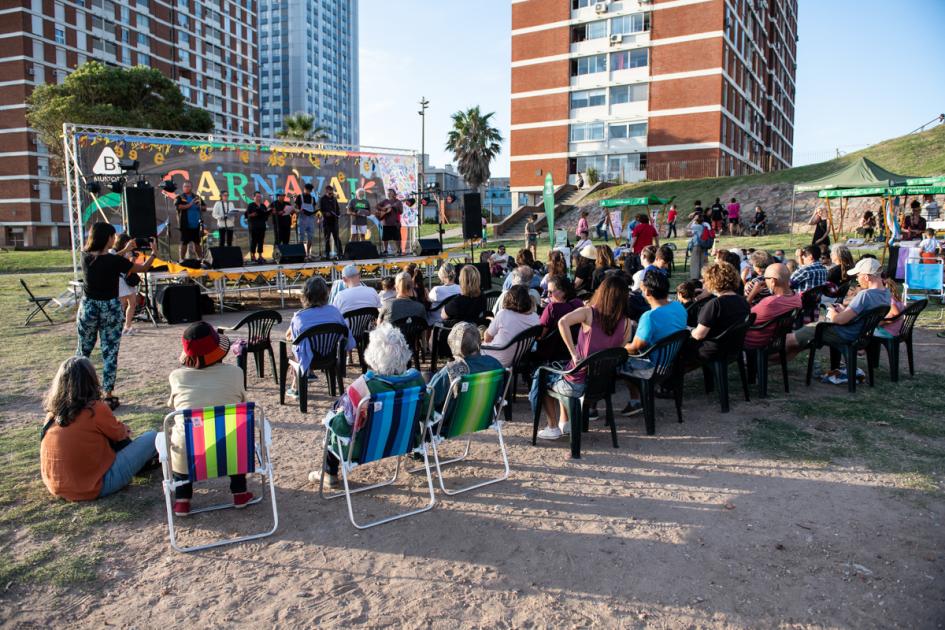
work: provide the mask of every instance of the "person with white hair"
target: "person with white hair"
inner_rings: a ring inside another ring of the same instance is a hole
[[[331,302],[342,314],[364,308],[381,308],[381,300],[379,294],[373,289],[362,284],[359,268],[353,264],[347,264],[342,271],[342,281],[344,286],[333,298]]]
[[[425,380],[417,369],[407,367],[412,355],[406,340],[401,331],[389,323],[383,323],[369,333],[369,342],[365,352],[365,362],[371,367],[368,372],[360,376],[347,387],[344,394],[334,403],[332,410],[324,420],[324,424],[332,429],[338,436],[349,437],[356,421],[364,422],[371,397],[382,392],[398,391],[415,387],[426,388]],[[339,461],[329,451],[324,466],[323,473],[330,488],[340,487],[338,475]],[[310,481],[319,483],[320,474],[317,470],[309,474]]]
[[[452,353],[454,360],[447,363],[434,375],[430,382],[430,386],[433,390],[433,401],[434,409],[440,409],[444,403],[449,389],[449,385],[453,380],[465,375],[490,371],[502,368],[502,364],[495,358],[481,353],[481,337],[477,326],[467,322],[458,322],[452,328],[447,339],[447,343]]]
[[[362,188],[358,188],[354,197],[350,201],[347,208],[347,213],[350,218],[350,241],[364,241],[367,233],[368,225],[368,218],[371,213],[371,208],[370,203],[367,199],[365,190]]]
[[[511,281],[509,287],[516,286],[522,286],[526,288],[534,306],[534,311],[536,313],[541,300],[541,295],[535,289],[530,287],[535,274],[533,269],[526,265],[520,265],[513,270],[510,275]],[[505,299],[509,289],[505,289],[500,295],[495,307],[495,315],[504,308]]]
[[[397,294],[394,299],[383,302],[378,318],[378,322],[392,322],[411,317],[418,317],[426,319],[427,311],[423,304],[415,299],[414,282],[410,274],[404,271],[397,274],[395,278],[395,287]]]
[[[451,263],[444,263],[438,270],[437,275],[442,284],[432,288],[429,293],[429,299],[431,303],[431,307],[428,318],[430,324],[432,325],[442,320],[441,313],[443,302],[449,298],[460,294],[461,288],[456,282],[456,274],[455,269]]]

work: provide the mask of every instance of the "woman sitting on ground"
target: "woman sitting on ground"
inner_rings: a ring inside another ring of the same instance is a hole
[[[827,280],[837,286],[849,280],[847,272],[854,267],[855,263],[848,247],[842,244],[833,244],[830,249],[830,259],[831,265],[828,269],[827,276]]]
[[[460,287],[455,283],[456,274],[453,265],[449,263],[444,263],[439,269],[437,274],[442,284],[432,288],[429,293],[429,298],[431,302],[431,307],[428,313],[428,322],[432,325],[438,323],[441,319],[442,303],[448,299],[460,294]]]
[[[684,349],[687,369],[691,369],[704,362],[711,361],[729,350],[711,340],[736,324],[746,320],[750,312],[749,304],[740,292],[740,279],[735,268],[730,263],[716,263],[703,269],[703,288],[714,296],[699,310],[697,327],[691,331],[691,339]]]
[[[564,369],[569,370],[584,359],[601,350],[622,346],[629,341],[632,331],[632,325],[626,314],[628,295],[627,285],[616,278],[606,277],[588,305],[566,314],[558,322],[559,333],[564,341],[571,359]],[[538,437],[544,439],[556,439],[571,432],[567,405],[559,404],[558,400],[548,395],[538,401],[539,384],[537,377],[533,382],[529,398],[532,408],[532,413],[536,413],[539,403],[545,412],[547,427],[538,432]],[[556,393],[571,398],[579,398],[584,394],[586,373],[582,371],[565,377],[549,374],[545,385]],[[577,343],[572,340],[569,329],[573,326],[580,326]]]
[[[349,437],[356,420],[364,421],[372,394],[391,391],[400,391],[414,387],[425,388],[426,384],[419,371],[415,368],[407,369],[412,353],[401,331],[385,321],[369,333],[369,342],[365,352],[365,360],[371,369],[350,384],[343,395],[333,406],[334,414],[325,418],[325,424],[341,437]],[[339,485],[339,460],[329,452],[324,463],[324,472],[328,486],[336,489]],[[309,476],[310,481],[318,483],[320,473],[314,470]],[[342,453],[347,455],[347,445],[342,447]],[[359,404],[361,412],[359,417]]]
[[[753,277],[745,283],[743,292],[750,305],[753,305],[765,298],[771,296],[771,292],[767,287],[764,277],[765,269],[774,262],[766,251],[762,250],[753,251],[749,256],[749,261],[752,267]]]
[[[464,265],[460,271],[459,278],[460,293],[442,308],[441,315],[443,320],[464,321],[477,324],[484,315],[486,308],[486,300],[480,288],[481,277],[477,268],[472,265]]]
[[[44,399],[46,422],[41,432],[40,455],[42,480],[51,494],[70,501],[92,500],[112,494],[124,488],[138,472],[156,456],[154,444],[156,432],[148,431],[132,441],[132,430],[125,424],[117,420],[109,406],[103,401],[101,388],[92,363],[84,357],[71,357],[61,364]]]
[[[181,367],[171,372],[169,379],[171,393],[167,404],[174,410],[195,409],[240,403],[247,399],[243,384],[243,372],[237,365],[222,363],[230,348],[230,340],[216,331],[212,326],[205,322],[198,322],[189,326],[183,333],[180,360]],[[175,481],[187,480],[186,438],[182,416],[177,416],[171,432],[171,465]],[[234,507],[245,508],[254,495],[247,488],[245,475],[230,475],[230,486]],[[175,488],[174,514],[178,516],[188,516],[193,492],[192,484],[188,483]]]
[[[596,290],[601,284],[605,276],[610,272],[616,269],[612,250],[608,245],[604,244],[596,247],[597,252],[595,268],[592,277],[592,290]]]
[[[338,324],[347,328],[347,323],[340,311],[334,306],[328,304],[329,289],[324,279],[319,276],[313,276],[307,280],[302,290],[301,299],[303,309],[294,314],[285,335],[286,341],[291,344],[306,331],[316,326],[326,324]],[[308,342],[292,346],[293,354],[306,373],[313,359],[312,348]],[[293,371],[293,384],[286,390],[286,395],[293,398],[298,396],[295,380],[296,376]],[[346,351],[351,352],[356,346],[355,341],[349,329]],[[389,307],[390,303],[382,305],[382,310]]]
[[[481,353],[481,338],[478,328],[473,324],[466,322],[459,322],[452,327],[447,339],[447,343],[454,358],[440,369],[431,379],[430,384],[434,394],[433,401],[434,409],[441,411],[446,398],[450,383],[461,376],[502,369],[501,363],[493,357]]]
[[[497,349],[487,348],[484,353],[497,359],[505,367],[511,366],[513,361],[516,348],[512,346],[504,349],[499,349],[509,344],[518,334],[531,327],[539,324],[539,318],[535,313],[533,300],[525,286],[519,285],[513,285],[505,294],[503,307],[495,316],[484,334],[484,341]]]

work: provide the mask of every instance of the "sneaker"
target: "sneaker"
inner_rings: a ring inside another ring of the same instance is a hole
[[[569,435],[571,432],[571,425],[570,421],[566,421],[559,424],[559,429],[562,435]]]
[[[253,492],[248,492],[233,493],[233,502],[234,508],[239,509],[245,508],[254,497]]]
[[[287,398],[298,399],[299,396],[298,391],[294,388],[291,387],[286,390],[285,394]]]
[[[127,328],[122,330],[122,335],[123,337],[127,336],[131,336],[135,334],[136,333],[135,329],[131,328]]]
[[[630,400],[620,413],[620,414],[624,416],[628,416],[636,414],[642,411],[643,407],[641,401]]]
[[[173,506],[173,512],[175,516],[182,517],[187,517],[190,513],[190,500],[178,499],[180,500],[176,500]]]
[[[546,428],[539,431],[537,437],[540,439],[550,440],[554,440],[558,439],[562,436],[562,432],[560,428],[555,427],[553,428]]]

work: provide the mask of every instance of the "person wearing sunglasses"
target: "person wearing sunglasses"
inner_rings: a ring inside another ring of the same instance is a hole
[[[755,327],[761,326],[774,319],[794,309],[801,307],[801,295],[792,290],[790,284],[790,272],[784,264],[776,263],[767,266],[764,271],[763,280],[770,295],[760,300],[751,308],[751,312],[755,314]],[[774,332],[774,327],[759,330],[750,330],[746,333],[745,342],[745,348],[757,348],[766,346],[771,342]]]

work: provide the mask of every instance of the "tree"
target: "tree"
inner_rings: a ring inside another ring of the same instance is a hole
[[[503,138],[498,130],[491,126],[490,122],[494,112],[482,115],[478,105],[465,111],[458,111],[452,115],[453,129],[449,132],[446,149],[453,152],[458,170],[470,186],[479,189],[488,181],[491,175],[490,168],[491,161],[499,154]]]
[[[46,84],[36,87],[27,100],[27,121],[49,150],[55,171],[61,173],[62,157],[62,127],[65,122],[80,124],[206,133],[213,130],[213,120],[208,112],[187,104],[177,84],[157,70],[143,66],[120,68],[89,61],[67,76],[61,84]]]
[[[276,134],[278,138],[302,141],[313,141],[320,142],[328,139],[327,131],[324,127],[315,125],[315,116],[303,113],[290,114],[283,119],[283,128]]]

